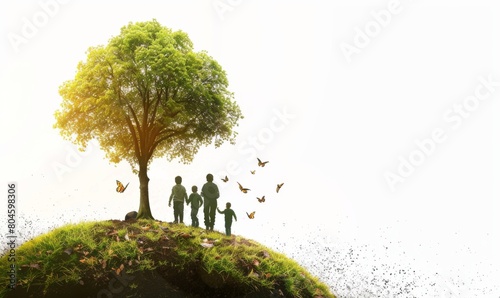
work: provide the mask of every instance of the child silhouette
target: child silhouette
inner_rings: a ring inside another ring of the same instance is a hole
[[[237,221],[237,218],[234,211],[231,208],[231,203],[229,202],[226,203],[226,208],[224,211],[220,211],[218,207],[217,210],[220,213],[225,215],[225,227],[226,235],[229,236],[231,235],[232,218],[234,217],[235,221]]]

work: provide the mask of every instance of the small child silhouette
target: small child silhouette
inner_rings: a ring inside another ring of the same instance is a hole
[[[217,210],[220,213],[225,215],[225,225],[226,235],[229,236],[231,235],[232,218],[234,217],[235,221],[237,221],[237,218],[234,211],[231,208],[231,203],[229,202],[226,203],[226,208],[224,211],[220,211],[218,207]]]
[[[199,221],[197,216],[199,208],[203,205],[203,201],[201,195],[197,193],[198,188],[196,187],[198,186],[192,186],[192,192],[189,196],[187,200],[187,204],[188,206],[191,202],[191,212],[192,226],[195,227],[199,227]]]

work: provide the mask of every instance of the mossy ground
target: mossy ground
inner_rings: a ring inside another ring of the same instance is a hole
[[[88,222],[64,226],[30,240],[16,249],[17,282],[15,291],[7,288],[10,282],[7,273],[0,277],[0,297],[206,297],[334,297],[326,286],[291,259],[251,240],[233,235],[229,237],[217,232],[209,232],[199,228],[150,220],[115,221]],[[0,258],[0,272],[9,272],[8,254]]]

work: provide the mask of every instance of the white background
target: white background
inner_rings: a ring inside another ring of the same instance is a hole
[[[173,221],[173,211],[166,206],[175,175],[181,175],[186,188],[204,183],[206,173],[213,173],[221,191],[220,206],[230,200],[239,220],[233,224],[233,233],[256,240],[297,260],[332,288],[340,297],[500,297],[500,242],[499,191],[500,167],[499,108],[500,86],[493,87],[484,100],[471,100],[482,80],[500,81],[500,5],[495,1],[334,1],[331,5],[323,1],[119,1],[9,1],[0,2],[0,120],[1,180],[6,194],[8,181],[19,183],[18,218],[20,241],[66,223],[87,220],[123,219],[124,214],[139,207],[139,182],[127,163],[109,164],[96,143],[82,153],[53,130],[54,113],[62,103],[57,87],[74,76],[77,63],[85,59],[87,47],[105,44],[127,23],[157,19],[162,25],[188,33],[197,51],[205,50],[224,67],[236,99],[245,117],[237,128],[236,145],[225,144],[220,148],[203,148],[190,165],[158,158],[149,170],[151,211],[157,220]],[[442,131],[442,140],[424,151],[415,144],[432,138],[434,130]],[[115,179],[131,184],[123,194],[115,193]],[[466,116],[458,116],[456,108],[466,102],[472,105]],[[402,177],[391,190],[386,173]],[[252,190],[246,195],[238,191],[236,180]],[[256,156],[269,161],[265,168],[257,168]],[[411,161],[420,163],[410,171],[401,160]],[[223,216],[217,217],[216,229],[223,231]],[[255,220],[249,220],[244,212],[256,211]],[[279,194],[273,190],[280,181],[285,183]],[[255,197],[266,195],[266,203],[259,204]],[[1,237],[7,233],[4,215]],[[0,214],[5,214],[5,203],[0,204]],[[229,183],[219,180],[227,173]],[[344,49],[357,49],[348,55]],[[188,208],[185,222],[190,224]]]

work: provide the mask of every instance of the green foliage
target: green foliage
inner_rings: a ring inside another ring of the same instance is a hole
[[[89,48],[86,61],[78,63],[75,79],[62,83],[59,92],[63,99],[61,107],[55,114],[57,121],[55,125],[64,137],[84,147],[91,139],[97,139],[111,162],[127,160],[135,170],[140,159],[148,161],[155,157],[166,156],[169,160],[177,158],[185,162],[191,161],[201,145],[208,145],[215,139],[215,145],[219,146],[223,141],[234,141],[235,134],[232,129],[242,117],[238,106],[233,100],[233,94],[227,90],[228,84],[226,74],[220,65],[205,52],[194,52],[192,43],[187,34],[181,31],[173,31],[154,21],[131,23],[123,27],[119,35],[112,38],[106,46],[97,46]]]

